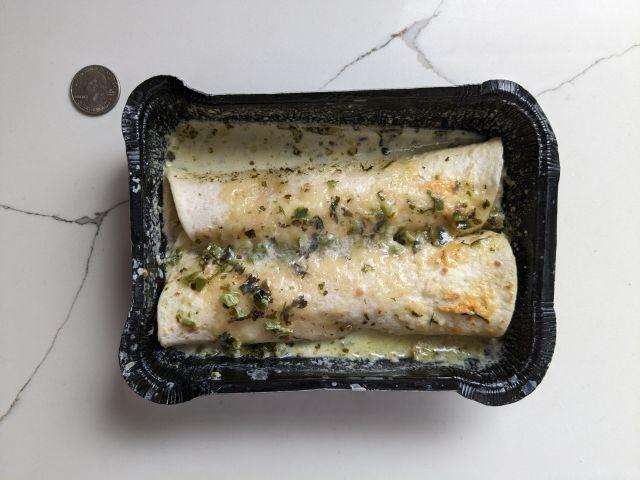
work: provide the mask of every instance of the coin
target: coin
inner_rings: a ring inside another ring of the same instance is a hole
[[[76,108],[82,112],[89,115],[101,115],[111,110],[117,103],[119,98],[120,92],[119,82],[113,72],[104,66],[98,65],[91,65],[83,68],[75,74],[71,82],[70,89],[70,93],[71,99]]]

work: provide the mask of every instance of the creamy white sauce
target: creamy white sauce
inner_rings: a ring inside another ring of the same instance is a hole
[[[464,131],[442,131],[408,128],[298,126],[269,124],[206,122],[195,121],[180,126],[167,138],[168,162],[172,167],[192,172],[228,173],[255,169],[293,168],[318,162],[325,163],[352,161],[360,162],[363,168],[403,156],[437,149],[474,143],[484,140],[482,136]],[[362,330],[348,334],[341,339],[316,342],[302,341],[287,344],[281,343],[264,346],[244,346],[232,355],[327,357],[367,360],[387,359],[393,361],[411,359],[423,362],[441,362],[459,366],[472,359],[483,366],[497,358],[500,345],[500,340],[483,338],[438,336],[429,337],[415,335],[397,336],[374,331]],[[202,344],[178,347],[182,352],[203,355],[231,354],[216,344]],[[177,226],[171,204],[167,201],[164,218],[173,220],[165,223],[169,228]],[[169,231],[168,238],[176,238],[175,232]]]
[[[312,162],[339,162],[347,160],[360,161],[366,167],[385,158],[389,160],[402,156],[443,148],[474,143],[484,140],[481,136],[470,132],[455,130],[450,131],[406,128],[391,128],[336,126],[327,127],[315,126],[303,126],[292,128],[289,124],[277,125],[272,124],[204,122],[192,121],[186,126],[179,126],[175,133],[167,137],[169,156],[176,157],[170,162],[174,167],[196,172],[230,173],[254,168],[261,169],[288,167],[292,168]]]
[[[469,361],[477,362],[480,367],[490,364],[498,358],[501,345],[499,339],[456,336],[431,336],[409,335],[399,336],[371,330],[361,330],[349,334],[340,339],[319,341],[302,341],[269,345],[258,345],[242,346],[237,352],[230,352],[216,343],[210,343],[173,347],[185,353],[202,356],[230,354],[234,356],[273,357],[281,358],[294,357],[312,358],[316,357],[343,358],[352,360],[373,361],[384,359],[394,362],[407,359],[423,362],[436,362],[451,365],[462,366]]]

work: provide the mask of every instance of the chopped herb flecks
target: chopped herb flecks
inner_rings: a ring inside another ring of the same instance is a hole
[[[332,218],[338,224],[338,220],[337,209],[340,202],[340,196],[336,196],[331,199],[330,208],[330,218]]]
[[[308,208],[304,207],[299,207],[294,210],[293,214],[292,219],[298,219],[298,220],[302,219],[307,218],[309,212]]]
[[[236,306],[232,307],[234,311],[236,319],[238,320],[242,320],[243,319],[248,318],[251,312],[239,305],[234,305]]]
[[[250,275],[246,281],[240,286],[240,289],[243,294],[252,293],[258,288],[260,288],[258,286],[259,278],[252,275]]]
[[[201,255],[201,263],[205,265],[209,264],[218,265],[220,268],[219,272],[228,271],[234,271],[240,273],[244,271],[244,266],[236,254],[232,247],[228,246],[223,249],[214,243],[210,243],[203,251]]]
[[[189,328],[195,328],[196,326],[196,322],[192,319],[191,318],[191,314],[190,312],[186,314],[182,313],[183,312],[178,312],[176,315],[176,320],[182,325]]]
[[[283,326],[279,321],[275,320],[270,320],[265,323],[264,327],[266,331],[273,334],[279,338],[285,338],[289,336],[293,333],[292,329]]]
[[[452,215],[452,219],[455,225],[458,230],[462,230],[466,229],[470,227],[470,220],[469,216],[464,214],[456,209]]]
[[[194,272],[184,277],[182,277],[182,281],[188,285],[192,289],[199,292],[207,285],[208,279],[201,274],[201,272]]]
[[[324,229],[324,223],[320,217],[319,216],[315,216],[311,219],[310,224],[314,226],[315,229],[319,231]]]
[[[442,199],[435,195],[430,192],[428,192],[433,202],[433,207],[434,211],[442,211],[444,208],[444,202]]]
[[[366,273],[370,271],[375,270],[373,269],[375,268],[368,264],[363,264],[363,268],[362,266],[361,271],[362,273]]]
[[[307,300],[305,299],[303,295],[301,295],[295,299],[291,304],[291,306],[296,307],[301,309],[306,307],[308,304]]]
[[[441,226],[430,228],[429,231],[429,239],[432,244],[437,246],[445,244],[452,240],[452,238],[448,231],[444,226],[440,225]]]
[[[257,307],[262,310],[266,309],[272,300],[271,292],[266,280],[259,285],[258,286],[259,279],[251,274],[248,279],[241,285],[240,289],[243,294],[251,294],[254,302]]]
[[[201,258],[204,263],[213,263],[217,260],[221,259],[225,251],[217,245],[213,243],[211,243],[204,249],[201,255]]]
[[[239,339],[238,339],[227,332],[225,332],[218,337],[218,341],[224,352],[228,354],[233,354],[241,348],[242,344]]]
[[[359,222],[353,221],[349,226],[347,230],[347,234],[351,235],[355,235],[360,234],[363,232],[363,226],[361,222]]]
[[[228,293],[221,295],[220,299],[225,306],[229,308],[236,306],[239,302],[238,298],[235,294],[231,293]]]
[[[290,322],[289,320],[292,315],[291,310],[295,307],[302,309],[308,305],[307,301],[302,294],[294,300],[289,305],[285,304],[281,312],[281,317],[285,324],[289,324]]]
[[[402,228],[393,236],[394,240],[404,246],[411,247],[413,252],[416,253],[421,249],[424,242],[424,238],[421,232],[415,232]]]
[[[302,278],[307,274],[307,271],[303,266],[296,262],[293,262],[291,265],[297,275]]]
[[[165,260],[165,264],[173,266],[177,265],[182,257],[183,253],[181,249],[176,249]]]

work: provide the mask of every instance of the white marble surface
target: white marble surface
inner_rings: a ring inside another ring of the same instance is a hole
[[[3,0],[0,9],[0,319],[0,478],[135,478],[265,477],[276,471],[278,478],[424,478],[459,478],[479,473],[488,478],[640,478],[640,295],[638,239],[640,235],[638,184],[640,176],[640,4],[636,1],[599,2],[373,1],[275,2],[162,2],[113,0],[101,3]],[[545,380],[531,396],[511,406],[490,409],[450,393],[311,392],[207,397],[173,408],[154,405],[135,396],[121,380],[115,355],[129,300],[129,237],[125,156],[119,116],[128,93],[142,80],[159,73],[176,74],[192,86],[208,92],[267,92],[447,85],[501,78],[516,80],[537,95],[559,138],[562,172],[559,207],[556,298],[559,322],[557,351]],[[68,99],[68,85],[76,69],[91,63],[106,64],[119,76],[123,91],[118,107],[104,117],[88,118],[75,111]]]

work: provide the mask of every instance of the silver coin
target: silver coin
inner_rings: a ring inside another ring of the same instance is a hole
[[[105,67],[100,65],[91,65],[83,68],[74,75],[70,87],[70,93],[71,99],[76,108],[82,112],[89,115],[100,115],[109,111],[117,104],[120,93],[119,81],[112,71]]]

